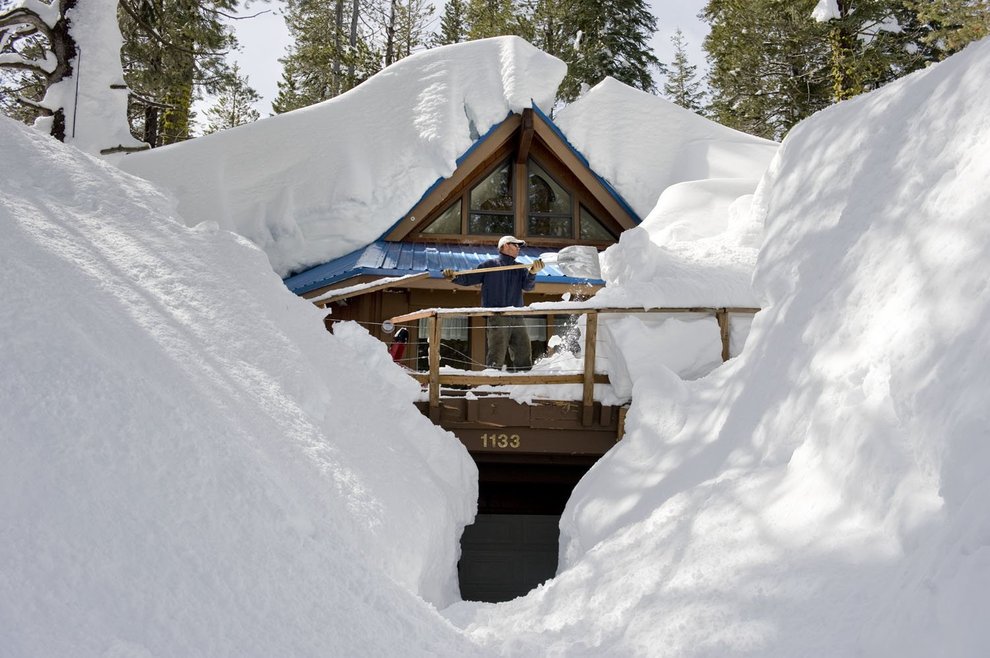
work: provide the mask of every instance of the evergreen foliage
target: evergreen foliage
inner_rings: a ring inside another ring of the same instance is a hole
[[[925,24],[930,31],[924,37],[925,42],[938,48],[941,56],[947,56],[957,52],[970,42],[984,37],[990,34],[990,0],[911,0],[906,4],[917,13],[919,21]]]
[[[232,30],[222,20],[223,15],[237,10],[240,0],[121,0],[118,15],[123,38],[122,59],[125,80],[133,92],[130,111],[132,130],[138,138],[154,146],[168,144],[190,138],[194,123],[193,103],[205,93],[214,94],[231,81],[231,70],[224,55],[238,44]]]
[[[704,45],[710,63],[709,82],[713,97],[709,112],[716,120],[749,133],[779,140],[793,124],[828,105],[876,88],[938,60],[967,39],[988,31],[987,1],[961,0],[838,0],[839,18],[820,23],[811,18],[816,0],[709,0],[702,15],[712,28]]]
[[[559,15],[563,23],[562,34],[574,39],[570,52],[565,51],[564,59],[568,64],[568,74],[561,86],[559,94],[562,99],[569,101],[577,97],[584,86],[597,84],[606,77],[612,77],[630,86],[649,92],[655,92],[654,71],[664,72],[664,68],[650,47],[650,42],[657,29],[657,20],[652,14],[648,3],[642,0],[568,0]]]
[[[518,21],[518,16],[512,0],[468,0],[466,16],[468,40],[472,40],[512,34],[516,34]]]
[[[467,41],[467,7],[464,0],[447,0],[440,24],[440,29],[435,39],[435,45],[447,45]]]
[[[203,134],[208,134],[258,120],[260,116],[253,104],[260,100],[260,95],[249,85],[246,77],[241,76],[239,66],[235,64],[232,69],[230,78],[221,88],[214,104],[206,112],[207,126]]]
[[[703,110],[705,103],[705,94],[702,83],[697,77],[697,66],[690,64],[686,52],[686,45],[682,31],[678,28],[671,38],[671,42],[674,47],[674,57],[668,69],[667,76],[663,91],[665,96],[673,102],[685,108],[699,113]]]
[[[378,2],[355,0],[287,0],[285,18],[293,42],[286,56],[279,60],[283,66],[282,78],[278,85],[278,94],[273,104],[273,111],[280,113],[311,105],[340,95],[376,73],[384,67],[428,45],[432,38],[428,27],[435,8],[426,0],[382,0]]]

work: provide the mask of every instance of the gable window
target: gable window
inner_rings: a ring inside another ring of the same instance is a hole
[[[507,161],[499,166],[480,183],[471,190],[468,220],[468,234],[496,235],[510,234],[514,232],[514,209],[511,170],[511,163]]]
[[[617,239],[617,236],[613,235],[583,204],[580,208],[580,239],[591,241],[611,241]]]
[[[541,167],[531,159],[528,163],[528,198],[527,235],[536,237],[573,238],[573,228],[571,195],[561,186]]]
[[[577,241],[597,245],[614,243],[622,229],[608,209],[565,164],[558,161],[543,147],[534,147],[532,153],[521,163],[515,161],[511,149],[505,148],[493,154],[486,167],[463,179],[450,189],[437,193],[436,205],[419,230],[408,235],[421,236],[427,240],[448,240],[460,237],[467,243],[486,242],[503,235],[513,235],[550,246],[562,245]],[[412,212],[408,219],[418,221]]]
[[[461,200],[458,200],[446,210],[435,220],[426,227],[422,232],[426,234],[461,234]]]

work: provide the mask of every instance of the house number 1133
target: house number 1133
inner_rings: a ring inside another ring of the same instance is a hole
[[[521,444],[521,440],[519,435],[515,434],[508,435],[503,433],[499,434],[492,433],[490,434],[486,433],[481,435],[482,444],[483,448],[519,448]]]

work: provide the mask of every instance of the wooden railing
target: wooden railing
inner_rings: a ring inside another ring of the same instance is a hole
[[[440,387],[444,385],[471,386],[489,385],[582,384],[582,423],[590,425],[594,401],[594,384],[609,383],[608,374],[594,373],[599,314],[710,314],[716,318],[720,331],[723,362],[729,359],[730,314],[755,314],[759,308],[728,307],[714,308],[707,307],[611,308],[570,307],[564,304],[545,305],[501,310],[460,308],[431,308],[394,317],[390,320],[394,325],[427,319],[429,372],[415,372],[410,375],[428,387],[430,417],[435,423],[440,417]],[[444,317],[481,317],[506,316],[546,317],[552,315],[586,315],[583,372],[568,374],[542,374],[498,373],[489,375],[477,373],[440,373],[440,343]]]

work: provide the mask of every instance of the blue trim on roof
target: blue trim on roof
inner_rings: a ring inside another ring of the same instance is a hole
[[[492,126],[489,129],[485,134],[478,137],[455,161],[457,168],[475,150],[499,127],[513,115],[510,111],[505,118]],[[410,208],[414,208],[424,199],[436,189],[447,178],[442,176],[436,179]],[[393,231],[402,221],[407,213],[404,213],[385,231],[378,237],[383,238]]]
[[[393,277],[429,271],[432,278],[442,278],[441,270],[448,268],[458,270],[473,269],[482,262],[496,256],[498,251],[494,245],[482,246],[455,244],[434,244],[394,242],[379,240],[343,256],[284,279],[285,285],[293,292],[299,295],[362,275]],[[604,280],[567,277],[554,265],[548,264],[537,276],[537,283],[561,283],[571,285],[604,285]],[[524,247],[521,251],[519,261],[526,263],[539,258],[541,254],[558,251],[552,248]]]
[[[591,167],[589,162],[585,156],[572,144],[557,125],[533,102],[532,106],[535,111],[593,175],[604,188],[613,198],[637,223],[641,223],[642,219],[637,214],[607,180],[602,177]]]
[[[568,139],[561,130],[551,119],[547,114],[542,111],[536,103],[531,102],[532,108],[590,172],[609,194],[634,220],[638,224],[643,220],[638,215],[612,185],[594,170],[587,159]],[[506,118],[490,127],[486,133],[478,137],[455,161],[458,166],[496,130],[514,114],[510,111]],[[436,179],[410,208],[414,208],[440,185],[446,178],[442,176]],[[407,213],[403,213],[390,227],[378,237],[382,239],[398,227]]]

